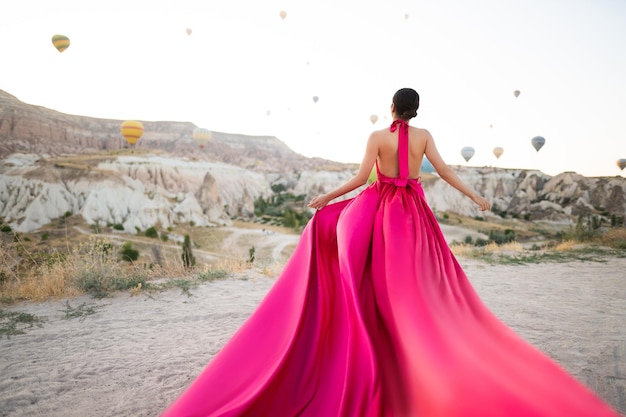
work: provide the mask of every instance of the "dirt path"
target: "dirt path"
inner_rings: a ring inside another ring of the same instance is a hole
[[[23,303],[9,307],[10,311],[31,313],[45,319],[41,327],[27,328],[25,334],[0,339],[0,416],[22,417],[33,416],[61,417],[156,416],[184,389],[251,313],[276,280],[249,270],[244,275],[204,284],[192,290],[190,297],[176,290],[133,297],[125,293],[107,300],[95,300],[85,296],[69,301],[75,312],[82,304],[93,309],[93,314],[71,319],[66,318],[64,299],[36,304]],[[523,337],[546,353],[622,412],[626,412],[626,259],[615,258],[602,262],[579,262],[534,264],[519,266],[491,266],[471,260],[460,259],[470,280],[488,307]]]

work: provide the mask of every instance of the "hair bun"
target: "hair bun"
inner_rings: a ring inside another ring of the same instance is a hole
[[[405,119],[409,119],[417,116],[417,112],[414,110],[407,110],[406,112],[405,110],[401,116],[401,118]]]

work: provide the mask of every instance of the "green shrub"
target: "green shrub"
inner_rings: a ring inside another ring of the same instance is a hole
[[[490,231],[489,236],[489,240],[498,244],[498,245],[513,241],[514,241],[516,236],[514,231],[511,229],[507,229],[503,232],[494,230]]]
[[[146,237],[154,238],[158,238],[158,232],[155,227],[149,227],[144,233]]]
[[[43,232],[41,235],[41,240],[47,240],[49,236],[49,233],[47,232]]]
[[[197,278],[201,281],[212,281],[217,279],[221,279],[226,277],[229,275],[228,271],[227,271],[223,269],[211,269],[206,271],[199,274]]]
[[[7,224],[2,224],[4,225],[0,226],[0,231],[5,233],[9,233],[12,232],[12,228]]]
[[[137,260],[139,256],[139,251],[133,248],[132,249],[132,244],[129,242],[125,242],[122,246],[120,250],[120,253],[123,260],[129,262],[133,262]]]
[[[124,226],[121,224],[114,224],[113,227],[114,231],[115,230],[123,231],[124,230]]]

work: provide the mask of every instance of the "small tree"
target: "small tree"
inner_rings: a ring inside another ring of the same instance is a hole
[[[182,255],[181,255],[184,267],[189,269],[195,266],[196,262],[195,258],[192,252],[191,242],[188,234],[184,235],[184,239],[182,251]]]

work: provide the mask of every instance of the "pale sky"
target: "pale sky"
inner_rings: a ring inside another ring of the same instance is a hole
[[[67,113],[101,118],[185,121],[216,131],[276,136],[297,152],[343,162],[360,162],[369,133],[390,124],[389,107],[393,93],[400,87],[412,87],[421,94],[421,107],[411,124],[430,130],[445,161],[449,164],[537,169],[552,175],[571,170],[589,176],[622,176],[615,160],[626,157],[626,3],[622,0],[199,0],[12,0],[0,1],[0,36],[3,41],[0,69],[0,88],[25,102]],[[58,33],[70,37],[71,46],[61,54],[52,46],[51,36]],[[545,137],[546,145],[537,153],[529,142],[537,135]],[[466,145],[477,151],[467,165],[459,151]],[[491,150],[498,145],[505,149],[498,161]],[[374,126],[369,119],[373,113],[380,118]],[[514,89],[522,92],[516,99]]]

